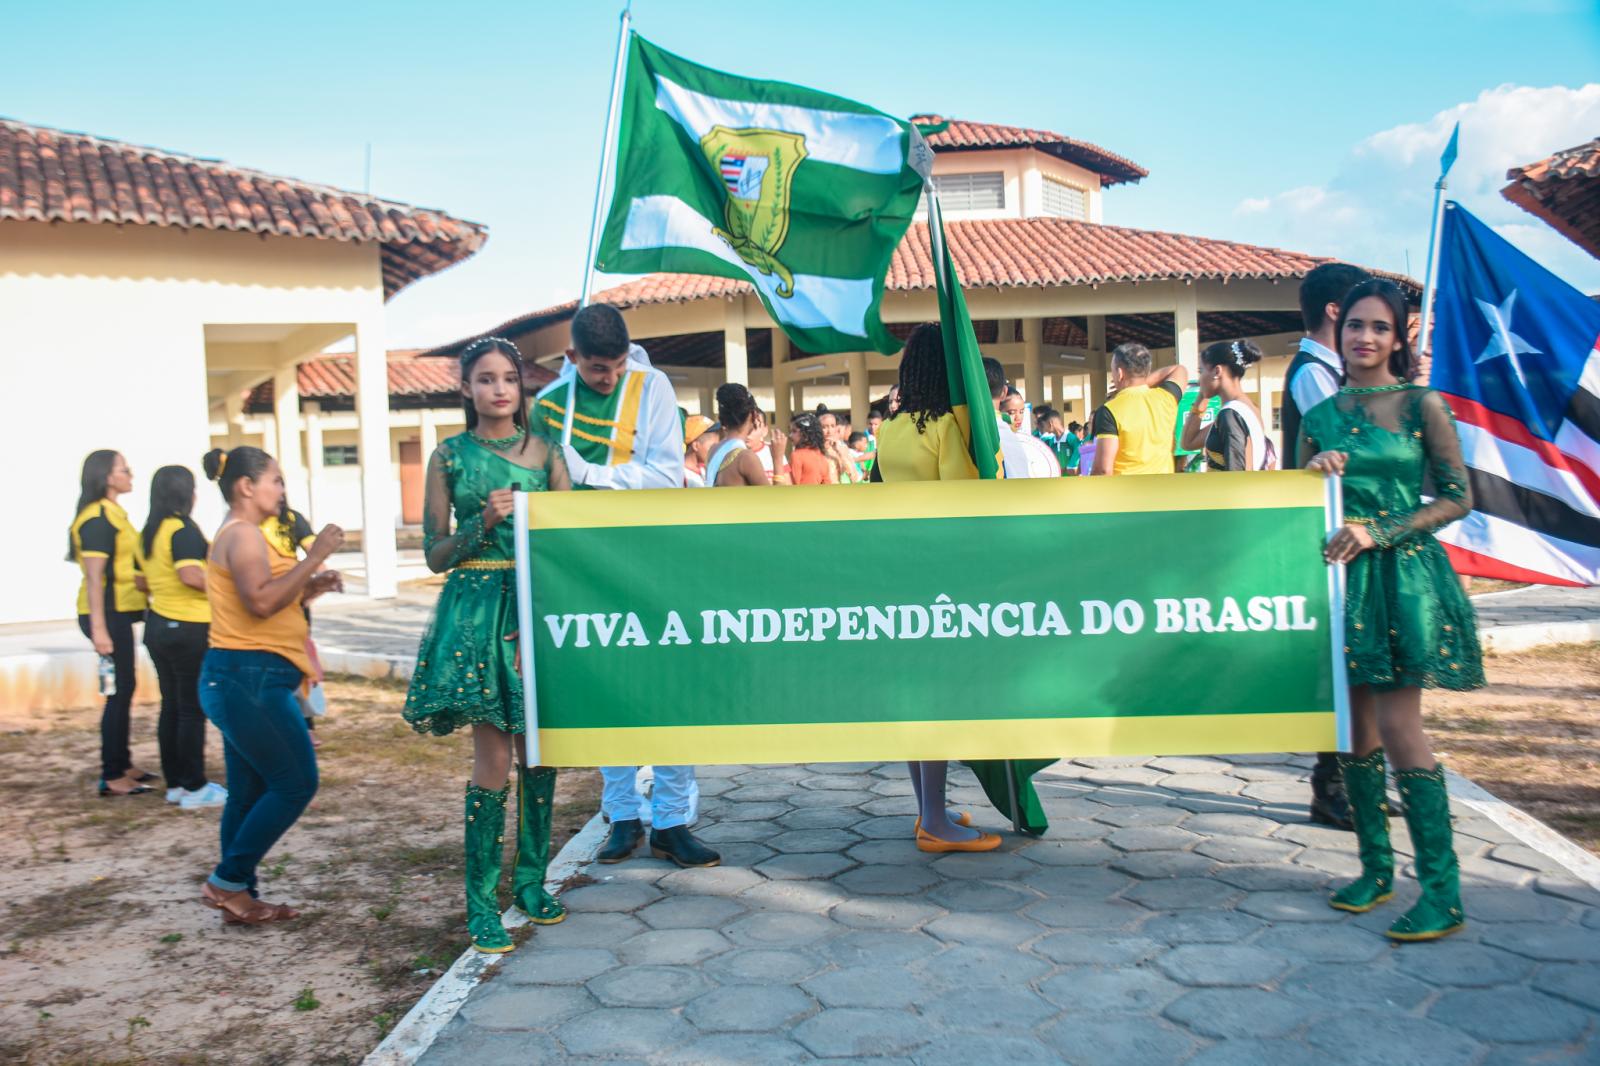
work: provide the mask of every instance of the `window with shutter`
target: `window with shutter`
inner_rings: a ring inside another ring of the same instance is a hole
[[[1085,221],[1087,217],[1087,199],[1085,190],[1044,174],[1042,184],[1042,208],[1045,215]]]
[[[1005,181],[1003,172],[978,172],[941,175],[935,175],[933,180],[945,212],[1005,209]],[[917,217],[926,217],[927,209],[925,194],[917,206]]]

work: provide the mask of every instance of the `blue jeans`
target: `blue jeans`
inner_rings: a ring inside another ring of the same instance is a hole
[[[651,821],[653,829],[664,829],[688,824],[696,771],[693,766],[655,766],[653,770],[653,782],[650,799]],[[602,811],[611,822],[643,818],[643,802],[636,787],[637,767],[601,767],[603,780]]]
[[[231,892],[254,888],[258,863],[295,822],[318,790],[318,771],[310,736],[295,693],[303,678],[299,669],[275,653],[212,648],[206,653],[199,680],[201,709],[223,737],[228,794],[221,818],[221,860],[208,880],[217,887]]]

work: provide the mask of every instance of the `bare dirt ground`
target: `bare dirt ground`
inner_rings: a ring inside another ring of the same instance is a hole
[[[1488,658],[1486,666],[1490,687],[1468,694],[1427,692],[1424,703],[1427,726],[1441,761],[1505,800],[1540,819],[1589,850],[1600,855],[1600,644],[1568,645]]]
[[[460,848],[461,790],[471,766],[471,739],[418,737],[397,717],[404,690],[391,684],[333,680],[329,686],[331,714],[319,722],[321,789],[312,807],[262,866],[264,897],[298,904],[305,917],[287,927],[227,928],[197,901],[200,883],[216,859],[218,811],[186,812],[164,804],[161,791],[136,798],[100,799],[94,793],[98,711],[53,714],[48,722],[1,723],[0,748],[0,1063],[282,1064],[358,1062],[466,946]],[[563,771],[556,798],[556,848],[597,810],[598,773]],[[153,705],[135,707],[135,761],[157,769]],[[207,752],[218,780],[222,778],[220,740],[210,732]]]

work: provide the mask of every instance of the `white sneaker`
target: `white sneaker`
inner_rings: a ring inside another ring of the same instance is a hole
[[[186,810],[203,809],[224,806],[228,793],[226,788],[214,782],[209,782],[199,790],[187,793],[179,802],[180,808]]]
[[[180,787],[174,787],[166,790],[165,799],[165,803],[170,804],[177,805],[185,796],[190,795],[190,791]]]

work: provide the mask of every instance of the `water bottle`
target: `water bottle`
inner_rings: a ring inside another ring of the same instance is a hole
[[[109,655],[100,655],[97,671],[100,695],[108,697],[113,696],[117,693],[116,671],[113,657]]]

